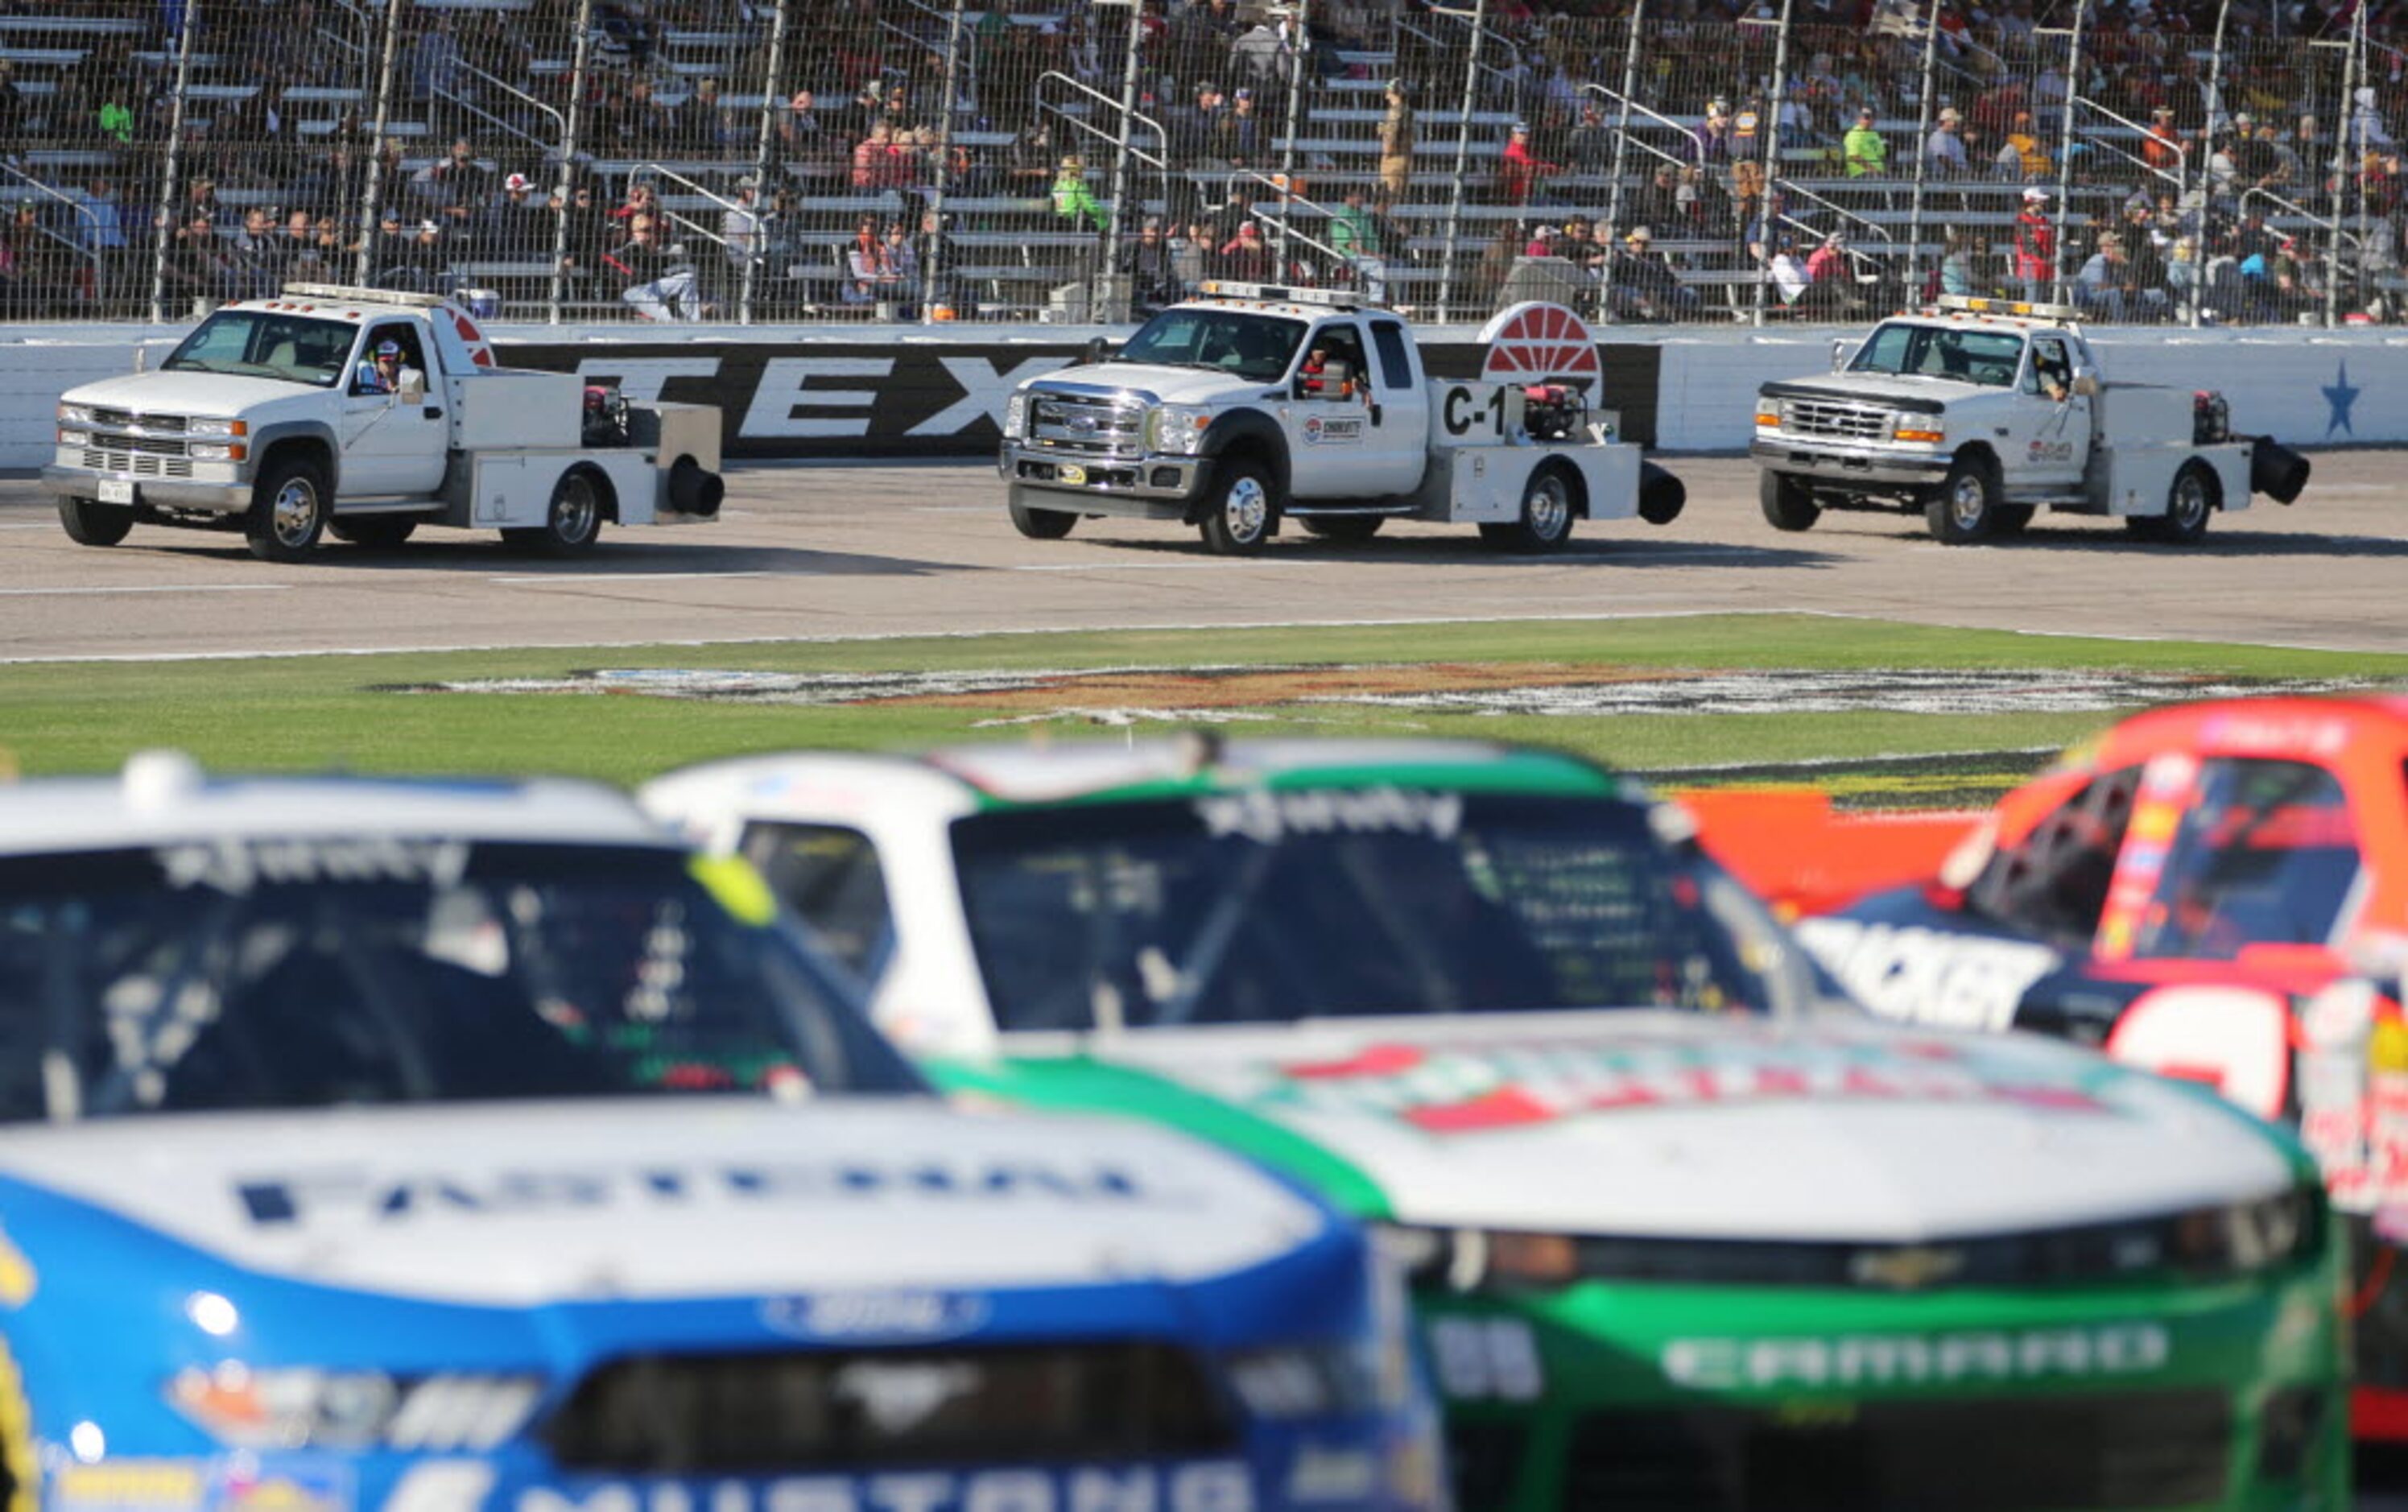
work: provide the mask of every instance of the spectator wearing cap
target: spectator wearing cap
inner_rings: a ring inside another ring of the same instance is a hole
[[[535,196],[532,182],[525,174],[513,172],[504,179],[502,198],[494,208],[488,225],[487,243],[495,256],[502,259],[549,259],[553,251],[559,208]]]
[[[1412,174],[1412,161],[1417,138],[1417,121],[1405,80],[1395,78],[1389,81],[1385,94],[1386,108],[1379,131],[1380,152],[1379,172],[1383,193],[1392,204],[1407,198]]]
[[[1943,177],[1961,177],[1967,169],[1967,155],[1961,134],[1961,115],[1953,107],[1940,110],[1937,122],[1925,145],[1925,157],[1928,169],[1933,174]]]
[[[1875,127],[1875,112],[1868,106],[1857,112],[1855,123],[1842,137],[1842,152],[1846,174],[1849,178],[1882,177],[1886,173],[1886,143]]]
[[[1261,118],[1256,114],[1253,89],[1241,87],[1235,91],[1229,108],[1220,114],[1214,125],[1212,154],[1233,165],[1245,166],[1256,162],[1260,142]]]
[[[1735,156],[1728,104],[1721,98],[1713,98],[1707,103],[1702,122],[1692,130],[1689,146],[1692,161],[1700,166],[1727,164]]]
[[[465,233],[487,208],[493,197],[492,173],[475,159],[472,146],[466,138],[454,139],[447,155],[411,175],[410,193],[423,218],[436,219],[448,232]]]
[[[2237,194],[2253,188],[2271,187],[2269,181],[2276,170],[2277,162],[2271,137],[2272,134],[2244,114],[2234,116],[2232,136],[2229,154]]]
[[[2003,135],[2003,141],[1995,160],[2000,178],[2009,181],[2040,180],[2047,175],[2050,166],[2049,154],[2041,144],[2029,111],[2019,110],[2014,113]]]
[[[1641,225],[1627,233],[1623,251],[1612,262],[1606,298],[1608,308],[1617,318],[1641,321],[1669,321],[1678,319],[1698,306],[1698,292],[1682,284],[1671,265],[1654,250],[1652,229]]]
[[[1239,228],[1237,235],[1219,249],[1217,271],[1221,277],[1242,281],[1269,281],[1276,270],[1276,260],[1257,223],[1249,221]]]
[[[1556,226],[1541,223],[1532,227],[1529,238],[1524,247],[1523,253],[1525,257],[1555,257],[1559,255],[1557,245],[1558,232]]]
[[[2182,164],[2185,156],[2179,135],[2174,126],[2175,109],[2170,105],[2158,105],[2152,110],[2152,122],[2142,141],[2143,161],[2153,169],[2162,172],[2174,172]]]
[[[661,238],[656,216],[639,213],[627,222],[627,240],[606,254],[606,265],[624,281],[620,296],[640,320],[655,322],[672,320],[690,322],[701,319],[695,275],[684,245],[666,245]]]
[[[1050,193],[1054,212],[1057,217],[1069,222],[1073,229],[1088,228],[1100,231],[1108,224],[1108,214],[1088,187],[1084,178],[1085,166],[1082,158],[1074,154],[1062,158]]]
[[[1528,204],[1541,188],[1544,178],[1561,171],[1558,166],[1536,157],[1529,145],[1530,130],[1526,122],[1517,122],[1511,127],[1498,169],[1498,181],[1506,203],[1516,206]]]
[[[2023,191],[2022,207],[2015,223],[2014,269],[2028,300],[2037,302],[2047,299],[2057,273],[2057,235],[2051,213],[2051,196],[2047,190],[2034,185]]]

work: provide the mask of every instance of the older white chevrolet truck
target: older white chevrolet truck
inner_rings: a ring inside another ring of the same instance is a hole
[[[1516,552],[1552,552],[1569,540],[1576,518],[1671,521],[1685,503],[1682,483],[1614,436],[1616,421],[1589,408],[1601,371],[1595,339],[1570,310],[1536,302],[1503,310],[1482,335],[1489,349],[1481,381],[1432,380],[1403,318],[1337,293],[1208,281],[1199,296],[1156,314],[1115,355],[1023,382],[1008,401],[998,464],[1015,527],[1033,539],[1060,539],[1084,515],[1172,520],[1198,527],[1209,549],[1227,555],[1257,552],[1289,516],[1315,536],[1366,540],[1389,518],[1475,524],[1489,543]]]
[[[720,415],[714,407],[661,403],[630,407],[570,375],[500,367],[472,319],[441,296],[296,283],[276,297],[226,305],[195,327],[157,369],[86,384],[61,396],[55,461],[41,471],[68,536],[86,545],[117,545],[136,524],[243,529],[255,556],[285,562],[307,557],[325,533],[366,546],[397,546],[421,524],[498,529],[509,542],[561,554],[591,548],[605,522],[631,525],[710,519],[720,507]]]
[[[2308,460],[2267,439],[2233,436],[2222,396],[2186,389],[2108,382],[2070,307],[1944,296],[1931,312],[1885,320],[1851,351],[1840,343],[1830,377],[1763,383],[1757,397],[1751,454],[1760,468],[1760,504],[1768,522],[1785,532],[1810,529],[1826,508],[1921,511],[1934,538],[1951,545],[2014,534],[2028,526],[2037,509],[2121,518],[2134,537],[2181,544],[2200,540],[2214,511],[2244,510],[2256,491],[2290,504],[2307,482]]]

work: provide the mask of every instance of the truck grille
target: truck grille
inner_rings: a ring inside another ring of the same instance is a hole
[[[1239,1447],[1239,1436],[1198,1361],[1180,1349],[1145,1341],[1061,1345],[627,1358],[605,1364],[585,1377],[543,1433],[555,1462],[566,1470],[611,1474],[744,1474],[796,1469],[1121,1462],[1222,1454]]]
[[[137,428],[153,432],[182,433],[188,426],[188,417],[176,415],[146,414],[122,410],[96,408],[92,410],[95,425],[123,428]]]
[[[1893,411],[1847,402],[1790,399],[1783,401],[1782,430],[1798,435],[1848,439],[1875,440],[1885,439]]]
[[[1095,398],[1039,392],[1033,400],[1029,439],[1039,446],[1096,455],[1139,455],[1142,451],[1143,407],[1099,396]]]
[[[164,456],[148,452],[135,453],[96,449],[85,449],[81,454],[81,466],[90,470],[170,478],[189,478],[193,476],[193,464],[184,456]],[[122,438],[108,438],[112,442],[126,439]]]

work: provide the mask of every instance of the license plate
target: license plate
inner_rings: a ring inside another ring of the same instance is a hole
[[[1075,485],[1085,484],[1088,475],[1084,467],[1074,465],[1064,465],[1059,468],[1058,474],[1060,481],[1066,483]]]
[[[136,486],[133,482],[124,480],[101,480],[98,483],[97,498],[99,502],[132,505],[136,501]]]

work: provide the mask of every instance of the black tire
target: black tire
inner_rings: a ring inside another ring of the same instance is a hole
[[[1013,501],[1009,507],[1011,523],[1022,536],[1036,540],[1059,540],[1070,534],[1079,518],[1077,514],[1063,511],[1031,508]]]
[[[1759,497],[1761,511],[1769,524],[1784,532],[1801,532],[1811,529],[1820,517],[1821,510],[1813,501],[1811,490],[1799,481],[1775,471],[1765,470],[1759,476]]]
[[[1978,456],[1961,456],[1956,460],[1936,494],[1925,504],[1926,522],[1933,539],[1948,545],[1971,544],[1987,538],[1995,529],[2001,506],[1998,476],[1990,464]]]
[[[2309,480],[2311,469],[2310,459],[2267,438],[2255,438],[2252,444],[2250,487],[2253,492],[2263,494],[2285,505],[2294,502]]]
[[[1253,459],[1238,459],[1216,468],[1206,511],[1199,521],[1204,543],[1213,554],[1226,555],[1253,554],[1260,551],[1275,528],[1279,509],[1277,490],[1267,468]]]
[[[543,526],[505,528],[501,534],[508,544],[556,556],[579,555],[592,549],[598,538],[606,510],[605,488],[596,475],[585,468],[574,468],[558,479],[548,506],[546,523]]]
[[[1343,543],[1358,543],[1369,540],[1377,534],[1384,523],[1385,516],[1374,515],[1300,517],[1299,522],[1310,535]]]
[[[2217,505],[2218,481],[2210,469],[2194,460],[2180,469],[2170,486],[2166,513],[2157,516],[2126,517],[2127,533],[2137,539],[2160,543],[2182,545],[2194,544],[2205,536],[2210,518]]]
[[[317,545],[332,515],[334,497],[322,468],[306,456],[288,456],[270,463],[255,483],[253,502],[244,524],[250,552],[260,560],[294,563],[306,559]]]
[[[1680,478],[1653,462],[1642,461],[1641,467],[1638,512],[1644,522],[1656,526],[1669,525],[1678,518],[1685,508],[1685,485]]]
[[[396,515],[367,515],[335,519],[328,526],[328,532],[340,540],[367,549],[384,550],[397,548],[410,539],[419,522],[412,517]]]
[[[62,497],[57,506],[62,526],[71,540],[79,544],[103,547],[116,545],[124,540],[135,524],[133,509],[124,506],[104,505],[93,500]]]
[[[2019,535],[2026,531],[2037,514],[2037,507],[2030,505],[2000,505],[1996,511],[1992,529],[1993,537],[2002,539]]]
[[[1532,470],[1523,491],[1518,520],[1508,524],[1484,525],[1480,528],[1484,541],[1499,549],[1519,554],[1545,554],[1559,550],[1570,540],[1579,506],[1579,485],[1573,470],[1560,462],[1546,462]]]

